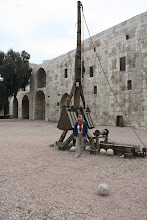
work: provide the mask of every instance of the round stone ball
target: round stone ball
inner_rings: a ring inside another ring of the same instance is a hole
[[[102,148],[100,150],[100,154],[102,155],[106,154],[106,150]]]
[[[86,146],[85,150],[88,151],[92,150],[91,149],[91,147],[90,146]]]
[[[70,152],[75,152],[76,148],[77,147],[73,146],[70,148]]]
[[[98,194],[102,196],[107,196],[109,193],[109,189],[108,185],[103,183],[104,184],[99,184],[98,189]]]
[[[114,154],[114,150],[112,149],[108,149],[106,153],[108,156],[113,156]]]

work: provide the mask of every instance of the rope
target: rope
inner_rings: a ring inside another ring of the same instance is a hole
[[[94,49],[94,51],[96,54],[96,56],[99,62],[100,66],[102,70],[102,72],[104,75],[106,79],[112,93],[113,93],[113,97],[114,96],[116,101],[122,112],[128,123],[133,130],[136,135],[140,141],[143,145],[145,148],[146,146],[139,136],[134,128],[131,124],[128,118],[122,108],[113,90],[111,85],[105,72],[102,65],[99,57],[97,52],[95,48],[95,46],[90,33],[86,20],[84,14],[83,10],[82,9],[84,19],[87,29],[88,33]]]
[[[112,143],[117,144],[118,144],[118,143],[114,141],[109,138],[107,139],[110,140]]]

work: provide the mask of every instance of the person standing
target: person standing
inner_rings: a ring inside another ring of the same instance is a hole
[[[87,123],[83,121],[83,118],[80,114],[78,117],[78,122],[76,122],[74,129],[74,138],[76,141],[76,145],[75,156],[76,158],[80,156],[82,154],[84,141],[85,137],[87,140],[87,134],[88,130]]]

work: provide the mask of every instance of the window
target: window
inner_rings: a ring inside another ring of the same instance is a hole
[[[126,69],[126,61],[125,57],[121,57],[120,60],[120,71],[125,71]]]
[[[64,74],[65,78],[67,78],[67,70],[66,68]]]
[[[46,73],[44,69],[42,68],[40,68],[37,72],[37,76],[36,74],[37,78],[37,88],[41,88],[46,87]]]
[[[90,77],[93,77],[93,66],[91,66],[90,69]]]
[[[94,86],[94,94],[97,94],[97,86]]]
[[[123,117],[121,116],[117,116],[116,121],[116,126],[123,127]]]
[[[129,35],[126,35],[126,40],[130,39],[129,38]]]
[[[132,89],[132,80],[128,80],[128,86],[127,84],[128,90],[130,90]]]

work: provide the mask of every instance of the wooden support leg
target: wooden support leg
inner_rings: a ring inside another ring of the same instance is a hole
[[[56,142],[56,146],[57,145],[59,150],[66,150],[70,149],[71,146],[69,146],[70,142],[72,141],[74,137],[73,133],[72,133],[65,142]]]
[[[67,105],[69,106],[70,103],[76,89],[76,82],[74,81],[70,95],[68,100]]]
[[[73,132],[64,143],[63,147],[69,145],[72,140],[73,140],[74,136]]]
[[[59,142],[63,142],[64,139],[68,131],[69,130],[64,130],[59,140]]]
[[[83,93],[83,89],[81,85],[80,89],[80,93],[83,104],[84,110],[85,108],[85,101]]]

